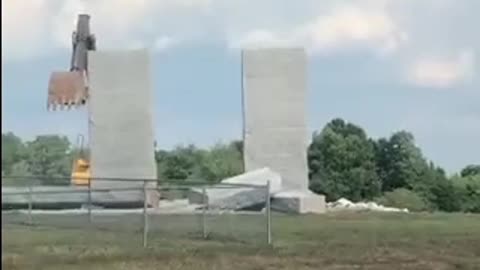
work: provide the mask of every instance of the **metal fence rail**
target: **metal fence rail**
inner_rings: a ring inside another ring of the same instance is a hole
[[[2,223],[9,225],[22,226],[27,229],[31,227],[45,226],[53,228],[86,229],[96,228],[101,230],[141,231],[142,247],[148,247],[150,238],[159,237],[183,237],[205,239],[226,239],[247,242],[247,238],[258,244],[272,244],[271,226],[270,183],[262,186],[256,185],[234,184],[215,184],[198,181],[190,181],[181,183],[170,181],[164,181],[160,182],[156,179],[134,179],[102,178],[91,180],[134,182],[140,184],[135,187],[95,188],[90,184],[85,187],[77,187],[61,186],[49,187],[33,184],[38,180],[47,178],[30,176],[26,177],[2,177],[2,181],[7,178],[13,179],[23,185],[15,187],[2,187]],[[234,211],[230,209],[213,209],[209,204],[207,190],[213,188],[227,191],[251,189],[264,191],[264,202],[262,211]],[[188,202],[185,206],[189,211],[171,211],[161,207],[148,207],[148,192],[157,192],[161,193],[178,192],[182,194],[190,192],[194,189],[201,190],[202,199],[200,203],[190,204],[187,199],[177,200],[160,200],[160,204],[164,202],[175,203],[179,201]],[[111,194],[124,192],[138,192],[142,206],[129,210],[115,209],[97,209],[96,205],[98,194],[105,193]],[[65,196],[73,201],[77,200],[84,208],[69,210],[44,211],[37,209],[35,200],[41,198],[51,203],[52,196]],[[16,198],[17,202],[26,201],[25,208],[13,210],[3,210],[5,205],[12,201],[12,197]],[[152,182],[158,183],[155,188],[148,184]]]

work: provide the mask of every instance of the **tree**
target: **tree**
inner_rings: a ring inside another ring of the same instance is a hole
[[[464,177],[472,176],[476,175],[480,175],[480,165],[469,165],[467,166],[461,170],[461,176]]]
[[[389,139],[379,139],[375,145],[376,158],[376,162],[378,170],[378,174],[381,178],[383,191],[392,191],[398,188],[403,188],[412,189],[416,183],[420,183],[422,174],[427,166],[427,162],[423,157],[420,149],[415,144],[414,137],[411,133],[404,131],[394,133]]]
[[[410,190],[421,196],[427,203],[431,210],[452,211],[456,211],[460,209],[460,201],[451,183],[447,178],[444,170],[436,166],[431,162],[427,162],[420,149],[416,146],[414,137],[411,133],[404,131],[394,133],[389,139],[380,139],[376,142],[375,146],[378,174],[381,178],[383,191],[387,192],[402,188]]]
[[[199,165],[202,161],[204,151],[197,149],[193,144],[188,146],[178,146],[173,150],[169,152],[161,151],[157,151],[157,159],[159,171],[159,176],[160,180],[185,180],[190,179],[199,178],[200,174],[200,170]]]
[[[231,147],[232,147],[240,154],[242,159],[242,164],[243,162],[243,158],[244,144],[242,140],[233,140],[235,141],[231,142]]]
[[[315,133],[311,144],[308,150],[308,157],[310,181],[310,188],[315,192],[325,194],[328,200],[334,200],[344,197],[356,201],[374,198],[380,194],[380,182],[376,170],[374,149],[365,132],[359,127],[351,123],[347,123],[341,119],[335,119],[328,123],[320,134]]]
[[[239,146],[238,142],[233,142],[227,145],[223,144],[217,144],[212,148],[208,151],[205,152],[201,166],[201,172],[202,178],[208,181],[218,182],[226,178],[241,174],[243,171],[243,164],[241,148]]]
[[[72,161],[70,157],[70,143],[68,138],[55,135],[45,135],[41,136],[37,136],[35,140],[27,143],[27,163],[33,176],[45,177],[45,184],[67,184],[70,182],[69,178],[64,177],[70,177]],[[57,178],[63,178],[61,179],[55,179]]]
[[[457,176],[452,177],[451,181],[455,189],[457,194],[461,201],[461,211],[466,212],[480,213],[480,174],[475,174],[477,175]]]
[[[28,164],[26,160],[22,160],[20,161],[19,161],[13,165],[11,171],[11,175],[16,176],[27,176],[27,177],[32,175],[31,172],[30,166]]]
[[[430,204],[430,208],[433,210],[437,210],[449,212],[459,211],[461,208],[461,199],[457,191],[454,187],[452,183],[446,176],[444,170],[434,165],[432,161],[424,170],[420,177],[420,181],[413,186],[413,190],[427,200]]]
[[[15,135],[11,132],[6,133],[2,135],[2,175],[13,175],[12,169],[13,165],[25,159],[26,157],[26,151],[25,146],[21,139]]]
[[[166,160],[167,160],[169,155],[169,151],[163,150],[159,150],[155,152],[155,158],[157,166],[157,178],[160,180],[164,178],[166,167]]]

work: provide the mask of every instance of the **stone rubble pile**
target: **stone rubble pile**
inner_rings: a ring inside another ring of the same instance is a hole
[[[406,208],[402,209],[390,207],[386,207],[378,204],[374,202],[361,202],[355,203],[348,200],[344,198],[342,198],[334,202],[327,203],[327,210],[331,212],[338,211],[343,211],[347,210],[354,211],[365,211],[388,212],[403,212],[407,213],[410,211]]]

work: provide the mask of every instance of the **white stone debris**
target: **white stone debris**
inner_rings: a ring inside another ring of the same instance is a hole
[[[344,198],[342,198],[334,202],[327,203],[327,210],[331,212],[348,210],[351,211],[365,211],[388,212],[402,212],[407,213],[410,211],[406,208],[402,209],[390,207],[386,207],[378,204],[374,202],[360,202],[356,203],[352,202]]]

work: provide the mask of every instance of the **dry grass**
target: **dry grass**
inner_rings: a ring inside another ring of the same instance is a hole
[[[162,217],[162,222],[153,223],[168,229],[171,233],[153,228],[148,249],[141,248],[140,233],[127,225],[123,229],[69,228],[11,225],[2,225],[2,266],[6,269],[100,269],[105,270],[116,269],[141,270],[160,269],[240,269],[382,269],[480,269],[480,216],[456,214],[417,214],[403,215],[399,214],[345,213],[316,216],[274,216],[274,248],[267,247],[249,242],[245,243],[232,240],[245,240],[246,235],[238,234],[232,238],[213,237],[210,241],[195,239],[196,235],[188,235],[185,224],[189,220],[184,217]],[[239,232],[252,230],[258,233],[247,236],[262,243],[261,234],[261,223],[251,217],[236,217],[235,225]],[[230,220],[216,220],[216,228],[227,228],[232,225]],[[132,217],[121,217],[126,220]]]

